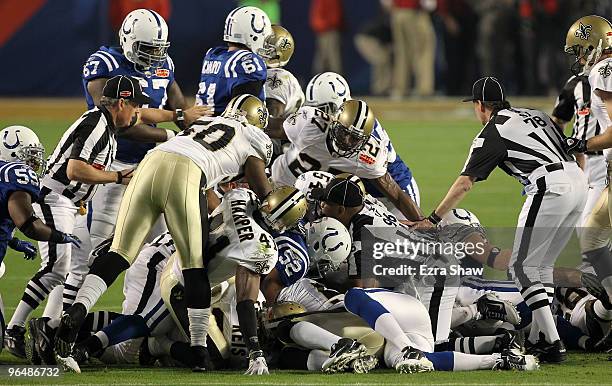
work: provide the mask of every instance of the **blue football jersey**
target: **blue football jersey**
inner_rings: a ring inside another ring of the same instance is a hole
[[[169,56],[162,67],[143,72],[137,69],[136,65],[128,60],[123,54],[121,48],[103,46],[88,58],[83,68],[82,82],[89,110],[94,107],[93,100],[87,89],[87,82],[99,78],[109,78],[119,75],[131,76],[138,79],[144,92],[150,97],[151,103],[142,107],[157,108],[162,108],[166,105],[167,97],[167,90],[174,80],[174,64]],[[156,145],[152,143],[140,143],[117,137],[118,145],[116,159],[128,163],[139,163],[147,152]]]
[[[388,145],[387,147],[390,155],[390,159],[386,170],[399,186],[401,190],[405,191],[409,189],[413,177],[411,171],[408,167],[396,152],[389,137]],[[388,135],[378,121],[376,121],[372,135],[379,140],[383,137],[388,137]],[[366,192],[377,198],[383,197],[383,195],[373,184],[366,180],[365,179]]]
[[[267,73],[265,62],[260,56],[250,51],[242,49],[243,50],[228,51],[228,47],[216,47],[208,50],[204,58],[202,67],[198,93],[196,96],[196,104],[201,105],[207,105],[214,110],[214,115],[220,115],[225,109],[231,98],[233,88],[239,85],[250,82],[258,81],[262,82],[262,87],[260,93],[256,96],[263,101],[265,101],[265,94],[263,84],[265,82]]]
[[[10,162],[0,161],[0,263],[4,258],[8,246],[8,242],[12,237],[15,226],[8,212],[8,200],[11,194],[16,191],[24,191],[28,193],[32,196],[32,202],[37,201],[40,193],[38,176],[34,170],[26,164],[21,162]]]
[[[304,237],[299,233],[291,231],[287,231],[282,233],[273,235],[278,249],[278,260],[275,267],[283,284],[287,287],[293,284],[297,281],[305,276],[309,267],[309,261],[306,243]]]

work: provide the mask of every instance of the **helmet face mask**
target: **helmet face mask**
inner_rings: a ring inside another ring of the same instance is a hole
[[[161,41],[156,43],[151,43],[139,41],[134,42],[133,52],[135,52],[137,60],[137,64],[147,67],[156,68],[162,67],[167,57],[167,53],[170,43]]]
[[[25,163],[40,175],[43,175],[46,171],[45,147],[40,142],[36,134],[29,128],[22,126],[10,126],[0,131],[0,159],[9,162],[21,161]]]
[[[284,186],[274,190],[264,199],[259,208],[261,214],[265,225],[275,232],[281,233],[289,229],[296,227],[304,216],[307,210],[308,206],[306,199],[303,193],[294,187]]]
[[[336,149],[335,150],[338,155],[345,157],[349,157],[360,151],[368,140],[369,136],[366,136],[353,126],[347,128],[338,121],[333,121],[330,127],[330,134]]]
[[[273,68],[284,67],[289,61],[293,54],[295,45],[292,35],[283,27],[279,25],[272,25],[272,34],[266,37],[262,51],[260,54],[264,59],[268,68]]]

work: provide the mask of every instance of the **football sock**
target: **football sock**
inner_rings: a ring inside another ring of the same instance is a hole
[[[80,303],[85,306],[85,310],[86,309],[88,313],[98,300],[107,289],[107,283],[100,277],[95,274],[91,273],[86,276],[81,288],[78,292],[74,303]]]
[[[27,284],[21,300],[18,305],[8,325],[8,329],[14,326],[19,326],[24,327],[27,319],[31,312],[39,306],[39,304],[43,302],[55,286],[62,284],[64,278],[60,275],[54,272],[49,272],[39,271],[34,276]]]
[[[93,333],[97,332],[101,330],[110,324],[115,319],[123,315],[121,314],[110,311],[96,311],[88,313],[86,317],[81,329],[88,332]]]
[[[492,353],[498,336],[494,335],[495,336],[481,336],[471,337],[455,338],[450,340],[451,344],[452,342],[453,351],[466,353],[471,354],[488,354]]]
[[[75,299],[79,289],[83,281],[81,275],[75,275],[69,274],[67,279],[64,284],[62,296],[63,298],[63,310],[67,310],[73,303]]]
[[[191,341],[191,346],[206,346],[206,338],[208,329],[210,310],[210,308],[201,309],[199,308],[188,308],[187,310],[189,322],[189,329]]]
[[[329,358],[329,352],[320,350],[311,350],[308,356],[306,365],[308,370],[315,371],[321,371],[324,361]]]
[[[545,288],[541,284],[537,284],[530,287],[521,289],[521,293],[524,300],[532,311],[532,319],[536,324],[538,330],[544,334],[547,342],[550,343],[560,339],[556,327],[550,306],[549,297]],[[529,339],[532,342],[534,324],[532,321],[532,330]]]
[[[47,299],[47,303],[44,309],[43,317],[47,317],[51,319],[57,319],[61,317],[62,311],[62,294],[64,287],[63,285],[57,285],[50,293]]]
[[[559,316],[556,316],[557,326],[560,335],[563,341],[567,346],[568,349],[586,349],[586,345],[588,341],[589,337],[585,334],[577,327],[573,326],[570,322]]]
[[[412,343],[405,334],[392,314],[381,304],[367,295],[367,294],[362,288],[350,288],[345,295],[345,308],[350,312],[359,316],[367,322],[372,328],[386,339],[397,347],[402,348],[408,346],[412,346]]]
[[[312,349],[317,349],[329,351],[332,345],[342,338],[310,322],[304,321],[300,321],[291,327],[289,334],[290,338],[301,347]]]
[[[492,369],[499,358],[501,354],[480,355],[468,354],[448,351],[450,352],[423,353],[434,365],[435,371],[467,371]]]
[[[141,337],[145,337],[149,335],[149,329],[146,324],[144,319],[139,315],[123,315],[116,319],[102,330],[95,334],[98,336],[102,336],[98,334],[106,335],[108,342],[103,347],[109,345],[114,345],[130,339],[133,339]],[[103,343],[105,339],[101,339]]]

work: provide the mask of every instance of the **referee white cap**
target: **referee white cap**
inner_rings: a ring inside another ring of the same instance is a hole
[[[496,102],[505,101],[505,94],[503,88],[501,84],[496,78],[492,77],[484,77],[474,82],[472,89],[472,96],[463,100],[465,102],[472,102],[476,101],[489,102]]]

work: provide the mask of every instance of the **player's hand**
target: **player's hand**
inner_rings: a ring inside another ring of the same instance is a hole
[[[30,242],[14,238],[9,241],[9,246],[15,251],[24,253],[24,259],[29,260],[33,260],[37,255],[37,248]]]
[[[61,244],[65,244],[70,243],[80,249],[81,247],[82,242],[77,236],[72,234],[62,233],[63,240],[59,243]]]
[[[196,105],[192,107],[183,111],[185,124],[187,127],[194,123],[197,119],[203,116],[212,116],[213,112],[208,106],[202,105],[200,106]]]
[[[256,350],[258,351],[253,351],[249,353],[249,366],[244,375],[265,375],[269,374],[267,364],[262,350]]]
[[[421,220],[413,222],[409,222],[408,226],[412,229],[428,229],[433,228],[436,226],[428,219],[426,218]]]
[[[563,146],[565,151],[568,153],[585,153],[587,150],[587,141],[582,139],[570,138],[565,138],[563,142]]]
[[[125,170],[118,171],[117,174],[117,178],[116,182],[117,184],[128,185],[133,175],[134,169],[123,169]]]

